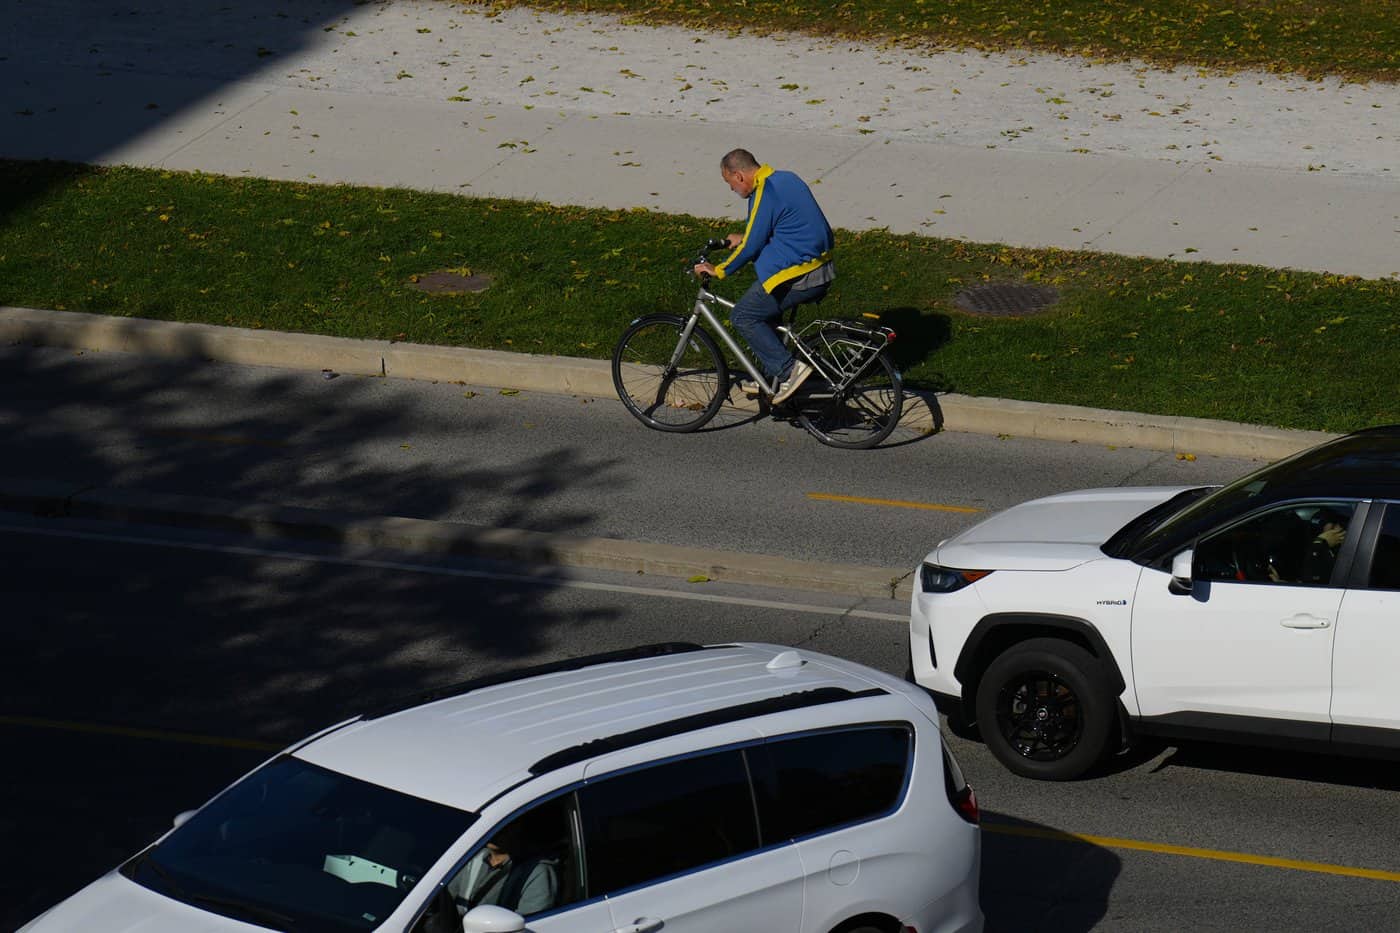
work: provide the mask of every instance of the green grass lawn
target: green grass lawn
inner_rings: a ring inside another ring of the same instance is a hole
[[[0,303],[323,334],[604,358],[629,319],[644,312],[687,310],[696,286],[683,271],[699,243],[732,227],[733,222],[647,212],[596,210],[408,191],[313,185],[123,168],[107,169],[32,162],[0,162]],[[1400,369],[1400,282],[1049,250],[1016,249],[878,232],[838,232],[839,280],[819,313],[832,318],[874,313],[900,334],[894,350],[911,386],[973,394],[1338,431],[1400,420],[1400,398],[1388,376]],[[991,281],[1053,284],[1062,298],[1049,313],[1020,319],[976,317],[958,311],[951,301],[961,289]],[[413,288],[414,276],[445,268],[464,268],[491,276],[493,287],[472,296],[431,296]],[[750,281],[747,271],[720,287],[735,294]]]
[[[526,6],[560,12],[609,12],[630,16],[648,24],[666,22],[722,30],[796,31],[933,46],[997,50],[1036,49],[1111,60],[1137,59],[1160,65],[1185,64],[1227,69],[1245,68],[1313,75],[1339,75],[1361,80],[1400,81],[1400,4],[1393,0],[1338,0],[1322,3],[1305,0],[1176,0],[1016,0],[752,0],[716,4],[709,0],[493,0],[472,6]]]

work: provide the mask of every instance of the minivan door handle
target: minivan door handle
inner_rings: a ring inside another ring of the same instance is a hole
[[[1304,613],[1300,613],[1280,621],[1282,626],[1295,629],[1322,629],[1330,626],[1330,619]]]
[[[615,933],[650,933],[662,929],[664,921],[660,919],[645,917],[635,919],[631,924],[616,928]]]

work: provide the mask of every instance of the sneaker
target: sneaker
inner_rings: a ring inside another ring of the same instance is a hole
[[[811,366],[799,359],[794,364],[787,379],[782,382],[772,398],[772,404],[781,404],[792,396],[813,371]]]
[[[743,379],[739,384],[742,394],[747,398],[752,399],[756,399],[761,396],[763,391],[761,386],[756,382],[750,379]]]

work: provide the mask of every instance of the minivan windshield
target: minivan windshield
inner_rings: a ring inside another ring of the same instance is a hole
[[[274,929],[334,933],[376,928],[399,904],[422,875],[476,819],[475,814],[417,798],[343,775],[289,756],[281,756],[230,788],[154,847],[123,866],[122,873],[135,882],[198,908]]]

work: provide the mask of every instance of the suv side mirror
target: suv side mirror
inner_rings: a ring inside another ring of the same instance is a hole
[[[1188,549],[1179,553],[1173,558],[1171,568],[1171,581],[1169,585],[1170,592],[1179,595],[1186,595],[1192,592],[1192,570],[1194,554],[1193,549]]]
[[[462,919],[462,930],[466,933],[522,933],[525,929],[525,923],[522,916],[508,909],[494,905],[480,905],[469,911]]]

